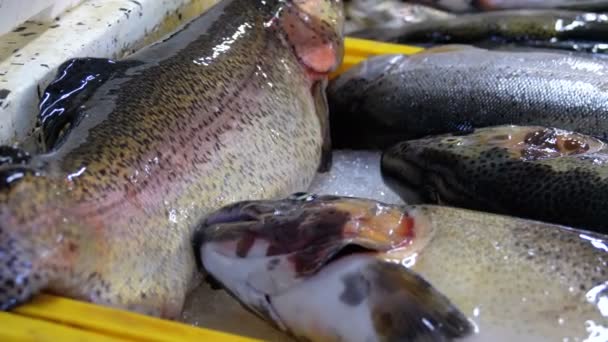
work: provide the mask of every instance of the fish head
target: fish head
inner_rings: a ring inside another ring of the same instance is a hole
[[[325,75],[337,69],[343,59],[343,38],[344,20],[342,0],[286,0],[275,17],[281,32],[301,63],[309,70],[312,75]]]
[[[422,246],[419,242],[430,236],[430,222],[416,222],[404,207],[386,204],[366,199],[316,195],[301,193],[282,200],[240,202],[225,207],[211,214],[197,229],[194,240],[194,249],[203,272],[231,294],[246,308],[285,332],[312,340],[352,340],[364,335],[376,340],[379,336],[402,338],[413,330],[431,334],[459,335],[469,331],[467,320],[427,283],[400,263],[405,255],[413,253]],[[429,326],[408,324],[409,320],[422,322],[413,312],[429,318]],[[398,257],[390,254],[395,251],[401,251]],[[395,326],[386,320],[396,319]]]
[[[392,188],[401,193],[406,189],[410,192],[416,192],[423,200],[442,203],[442,198],[449,198],[451,183],[456,182],[460,172],[478,170],[480,166],[494,165],[496,169],[504,162],[513,161],[536,161],[566,157],[574,157],[599,152],[605,148],[605,144],[597,138],[565,130],[536,126],[523,126],[506,125],[477,129],[467,134],[449,134],[402,142],[386,150],[382,157],[381,168],[384,181]]]

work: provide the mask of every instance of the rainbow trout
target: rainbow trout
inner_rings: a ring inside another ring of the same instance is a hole
[[[29,157],[9,150],[9,156],[21,164],[3,164],[0,173],[0,309],[10,309],[43,290],[91,302],[118,307],[172,319],[180,313],[187,290],[194,285],[195,261],[190,241],[194,226],[209,212],[235,200],[270,198],[307,188],[320,165],[323,151],[328,151],[326,105],[323,93],[327,75],[342,59],[342,12],[340,0],[224,0],[165,40],[120,61],[81,59],[66,61],[42,102],[41,117],[48,119],[42,129],[49,152]]]
[[[606,238],[597,234],[539,222],[438,206],[396,206],[365,199],[297,194],[287,199],[275,201],[249,201],[232,204],[210,215],[195,233],[195,247],[202,271],[238,299],[244,306],[278,328],[303,341],[446,341],[456,339],[464,341],[518,341],[607,340],[608,322],[604,303],[608,298],[608,248]]]
[[[450,205],[517,216],[579,227],[608,234],[608,164],[608,148],[605,143],[595,138],[564,130],[534,126],[499,126],[480,129],[468,135],[456,136],[451,135],[432,137],[399,143],[384,152],[381,163],[381,171],[386,183],[393,189],[405,196],[415,193],[426,203],[444,203]]]
[[[558,10],[514,10],[462,15],[452,18],[438,19],[405,26],[398,28],[381,28],[363,30],[349,34],[356,37],[407,44],[470,44],[482,47],[490,47],[502,44],[515,44],[519,46],[525,46],[585,52],[602,53],[607,52],[608,15],[601,13],[592,13]]]
[[[608,83],[604,77],[608,72],[608,64],[604,60],[571,56],[560,53],[541,53],[490,51],[472,47],[447,45],[410,56],[394,55],[377,56],[361,63],[333,80],[328,88],[332,135],[332,143],[338,148],[385,148],[402,141],[426,136],[456,132],[468,132],[475,128],[509,124],[557,127],[608,139]]]

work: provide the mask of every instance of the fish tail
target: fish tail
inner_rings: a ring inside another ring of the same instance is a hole
[[[379,339],[387,341],[444,341],[467,336],[472,332],[472,326],[467,317],[442,294],[416,273],[401,265],[380,260],[369,264],[362,272],[363,277],[369,281],[370,287],[369,304],[373,324]]]

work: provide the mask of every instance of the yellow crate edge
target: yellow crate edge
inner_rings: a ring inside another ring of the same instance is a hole
[[[340,67],[330,75],[330,79],[334,78],[359,63],[370,57],[385,54],[400,54],[409,55],[421,52],[425,49],[423,48],[412,46],[380,42],[349,37],[346,37],[344,41],[344,49],[345,49],[343,61]]]
[[[165,320],[112,308],[64,298],[47,295],[39,295],[27,304],[16,308],[13,312],[19,315],[40,320],[61,324],[65,324],[101,334],[107,335],[130,340],[143,341],[208,341],[253,342],[257,340],[192,326],[174,321]]]
[[[2,322],[2,328],[0,328],[0,341],[6,342],[45,341],[78,342],[86,341],[91,342],[107,342],[124,341],[126,340],[79,329],[73,327],[55,324],[5,312],[0,312],[0,322]]]

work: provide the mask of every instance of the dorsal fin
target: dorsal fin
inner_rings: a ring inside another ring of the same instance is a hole
[[[61,135],[66,133],[70,126],[79,120],[82,113],[80,106],[100,87],[108,80],[124,70],[135,62],[115,61],[103,58],[75,58],[66,61],[60,66],[54,79],[46,88],[39,106],[38,120],[41,127],[42,140],[46,150],[52,149],[58,141]]]

